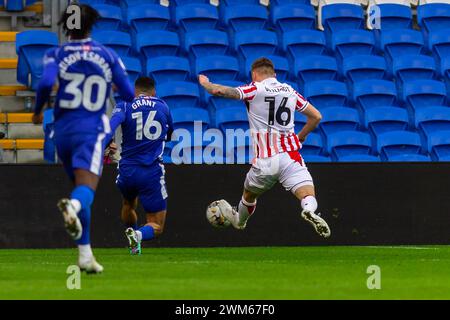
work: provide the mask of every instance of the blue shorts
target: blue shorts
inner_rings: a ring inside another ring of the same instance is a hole
[[[105,133],[101,133],[95,134],[87,133],[85,134],[55,134],[55,144],[58,156],[58,157],[62,162],[66,171],[71,179],[74,180],[74,169],[83,169],[91,172],[101,177],[103,166],[103,158],[106,145],[105,138]]]
[[[168,195],[166,190],[165,179],[165,173],[164,166],[158,163],[158,164],[149,166],[135,165],[119,165],[119,174],[116,183],[124,198],[129,201],[132,201],[138,197],[144,209],[147,213],[155,213],[166,210],[167,206],[167,200]]]

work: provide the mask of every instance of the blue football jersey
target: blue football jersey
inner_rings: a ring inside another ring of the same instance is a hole
[[[118,104],[113,111],[110,123],[113,135],[117,127],[121,124],[122,132],[122,146],[120,165],[151,165],[162,160],[162,155],[164,150],[165,142],[171,134],[173,130],[172,118],[167,104],[159,98],[141,95],[129,103],[123,102]]]
[[[56,79],[58,80],[58,90],[54,108],[55,126],[55,132],[60,134],[108,132],[109,124],[105,115],[107,103],[111,93],[112,84],[115,84],[123,100],[131,102],[134,97],[133,88],[127,76],[124,65],[115,52],[90,39],[76,41],[70,41],[62,46],[47,52],[44,61],[44,73],[38,89],[35,112],[39,113],[48,98],[49,92]]]

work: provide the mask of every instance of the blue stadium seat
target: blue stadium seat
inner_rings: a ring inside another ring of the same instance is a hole
[[[429,156],[421,154],[398,154],[400,155],[394,155],[388,157],[390,158],[385,160],[387,161],[392,162],[430,162],[431,160]]]
[[[342,157],[353,155],[371,155],[372,145],[370,135],[364,132],[356,131],[341,131],[332,134],[327,137],[328,144],[327,145],[327,150],[330,155],[336,160],[338,160]]]
[[[314,29],[316,24],[315,17],[316,17],[314,8],[310,5],[300,4],[285,4],[287,5],[275,6],[271,8],[271,21],[275,28],[283,33],[295,30],[304,29]]]
[[[304,143],[302,143],[302,147],[300,153],[301,151],[302,156],[311,155],[321,155],[324,147],[322,138],[320,134],[316,133],[312,132],[314,133],[310,133]]]
[[[425,79],[434,79],[436,76],[436,69],[435,60],[431,57],[423,55],[406,55],[393,59],[393,73],[395,77],[404,83],[404,82],[412,80]]]
[[[159,84],[156,89],[157,93],[160,98],[165,100],[169,107],[172,109],[184,107],[200,107],[200,98],[199,89],[197,84],[189,82],[177,82],[173,81],[175,82],[170,82]]]
[[[270,31],[262,30],[254,30],[252,31],[246,31],[240,32],[235,34],[235,50],[241,55],[243,59],[247,59],[253,57],[257,57],[269,55],[274,55],[278,45],[277,37],[275,33]]]
[[[192,58],[197,58],[210,55],[224,55],[228,52],[229,44],[228,36],[225,32],[214,30],[205,30],[201,31],[191,32],[186,33],[185,37],[184,46],[184,50],[189,53]]]
[[[321,111],[322,115],[322,120],[320,124],[320,128],[326,136],[330,135],[336,132],[345,131],[349,131],[358,130],[360,121],[358,112],[356,109],[345,107],[330,107]]]
[[[295,60],[294,68],[293,72],[293,76],[298,79],[301,87],[303,87],[305,83],[313,81],[322,80],[333,80],[337,79],[338,73],[338,69],[335,57],[325,56],[312,55],[301,58]]]
[[[319,155],[313,155],[307,154],[302,158],[308,163],[328,163],[333,161],[328,157]]]
[[[94,30],[119,30],[121,26],[123,20],[122,13],[121,9],[117,6],[105,4],[97,4],[91,6],[97,10],[101,17],[94,26]]]
[[[394,30],[389,30],[381,32],[381,48],[388,56],[392,60],[397,57],[408,54],[414,54],[418,55],[423,53],[424,48],[424,44],[423,35],[419,31],[406,29]]]
[[[439,161],[446,161],[446,162],[450,161],[450,131],[436,131],[431,133],[428,139],[428,151],[431,155],[434,160]]]
[[[445,30],[439,30],[432,33],[429,37],[429,50],[433,53],[435,57],[441,60],[445,58],[450,56],[450,34],[449,30],[443,29]]]
[[[144,5],[139,5],[128,8],[127,17],[128,25],[137,33],[141,32],[145,32],[149,30],[163,30],[167,28],[169,24],[170,20],[170,13],[168,8],[160,5],[152,4],[142,4]]]
[[[303,114],[299,112],[295,112],[294,115],[294,120],[295,130],[296,132],[300,132],[300,131],[306,123],[306,118]]]
[[[450,131],[450,107],[428,106],[423,108],[417,109],[415,113],[415,125],[425,136],[429,136],[432,133],[436,131],[443,131],[445,130]]]
[[[24,11],[25,7],[25,5],[24,0],[9,0],[6,2],[5,9],[7,11],[13,12]],[[2,5],[4,4],[3,2]]]
[[[377,5],[380,10],[380,14],[381,30],[383,31],[397,29],[412,29],[412,14],[411,7],[406,5],[393,3],[382,3]]]
[[[115,31],[111,30],[107,30],[103,31],[96,31],[92,33],[92,38],[97,41],[110,48],[114,50],[119,56],[124,57],[128,55],[130,51],[132,43],[130,34],[126,32]]]
[[[210,80],[214,82],[228,80],[237,80],[240,72],[239,63],[237,59],[230,56],[226,56],[212,55],[207,57],[198,58],[195,62],[195,74],[202,74],[207,76]]]
[[[443,82],[432,80],[416,80],[414,81],[410,81],[404,84],[403,89],[403,93],[402,97],[405,102],[411,107],[415,110],[425,107],[432,106],[445,106],[446,102],[447,94],[445,86]]]
[[[174,5],[175,7],[180,6],[186,5],[187,4],[196,3],[209,4],[210,2],[210,0],[171,0],[170,3],[170,5]],[[159,3],[159,0],[158,1]]]
[[[363,110],[367,110],[371,108],[382,106],[392,106],[396,104],[397,100],[397,92],[395,84],[393,82],[385,80],[366,80],[355,83],[353,89],[353,99]]]
[[[385,132],[407,130],[409,122],[409,118],[408,113],[405,108],[393,107],[387,107],[381,106],[379,107],[373,108],[366,110],[365,115],[365,124],[366,128],[376,136]]]
[[[178,34],[173,32],[165,31],[149,31],[142,33],[138,33],[136,37],[136,51],[137,51],[144,55],[146,59],[152,58],[160,56],[173,56],[178,53],[180,44]]]
[[[353,83],[366,80],[375,79],[384,79],[387,74],[387,68],[385,59],[381,57],[372,55],[358,55],[349,57],[343,60],[342,69],[343,75]]]
[[[324,33],[320,31],[316,30],[297,30],[289,32],[283,34],[283,50],[287,52],[289,56],[292,60],[305,57],[309,55],[320,55],[324,53],[326,49],[326,41]]]
[[[288,60],[286,58],[278,56],[268,55],[267,58],[271,59],[274,64],[277,77],[277,78],[280,82],[284,82],[287,81],[289,73],[290,73],[290,68]],[[250,58],[245,61],[244,66],[246,66],[242,69],[243,73],[242,75],[241,75],[243,79],[251,79],[251,66],[255,59],[254,58]]]
[[[374,53],[375,49],[375,40],[372,32],[364,30],[346,30],[342,31],[336,32],[332,34],[332,50],[337,53],[340,58],[344,59],[354,55],[370,55]]]
[[[215,29],[217,25],[219,17],[218,12],[216,7],[208,4],[193,3],[176,7],[176,13],[175,17],[176,23],[184,32],[203,30],[211,29]]]
[[[347,97],[348,95],[347,88],[345,83],[337,81],[327,80],[322,80],[318,81],[313,81],[305,84],[304,93],[305,96],[313,105],[321,110],[327,107],[346,106],[348,101]]]
[[[338,162],[380,162],[380,158],[378,156],[363,154],[354,154],[350,155],[344,156],[339,157]]]
[[[18,56],[17,77],[18,82],[30,87],[35,91],[40,80],[43,72],[43,58],[47,50],[58,46],[58,39],[57,34],[46,31],[23,31],[25,32],[18,33],[16,37],[16,52]]]
[[[181,128],[188,129],[192,134],[195,128],[194,125],[195,122],[200,122],[202,126],[202,131],[206,130],[210,125],[210,121],[208,111],[204,109],[199,108],[182,107],[170,111],[173,119],[173,124],[174,130]]]
[[[309,5],[311,4],[310,0],[270,0],[270,5],[273,6],[279,6],[287,4],[302,4]],[[241,1],[239,0],[230,0],[233,1]],[[229,0],[224,0],[227,1],[231,1]],[[245,0],[248,1],[250,0]],[[255,0],[258,1],[260,0]]]
[[[190,66],[189,62],[186,58],[176,57],[171,57],[165,56],[163,57],[150,58],[147,62],[147,74],[154,79],[156,83],[160,83],[172,81],[187,81],[190,76]]]
[[[245,131],[249,129],[248,117],[247,112],[243,104],[241,107],[224,108],[217,110],[216,115],[216,127],[224,132],[228,129],[242,129]]]
[[[431,33],[440,30],[446,29],[450,29],[450,4],[440,3],[431,3],[417,6],[417,15],[419,26],[425,29],[427,33]]]
[[[421,140],[419,134],[413,132],[403,131],[392,131],[383,133],[377,136],[377,150],[383,160],[387,160],[389,161],[391,157],[396,156],[403,154],[422,154],[422,145]]]
[[[122,60],[125,66],[130,80],[133,85],[137,79],[142,73],[142,68],[140,60],[136,58],[128,57],[122,57]]]
[[[204,90],[202,90],[203,96],[203,101],[204,103],[212,113],[220,109],[227,109],[235,107],[242,107],[243,105],[242,101],[238,100],[230,99],[225,99],[227,98],[213,96]],[[232,87],[237,87],[243,84],[235,81],[220,81],[217,83],[224,85]]]
[[[443,58],[440,62],[440,74],[445,80],[450,81],[450,55],[447,57]]]
[[[241,4],[243,5],[238,5],[227,7],[226,6],[223,18],[223,24],[230,30],[234,32],[239,32],[251,30],[255,30],[262,29],[266,26],[268,15],[266,8],[262,6],[258,5],[251,5]]]
[[[322,24],[324,28],[327,33],[333,33],[339,31],[350,29],[364,29],[364,17],[362,8],[360,5],[350,4],[330,4],[322,6]]]

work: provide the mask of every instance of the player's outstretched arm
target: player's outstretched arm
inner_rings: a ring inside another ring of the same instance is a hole
[[[217,84],[215,84],[209,81],[208,77],[207,77],[203,75],[199,75],[198,77],[200,85],[204,87],[208,92],[209,93],[215,96],[218,96],[233,99],[241,99],[241,96],[238,90],[235,88],[230,87]]]
[[[313,105],[309,103],[308,105],[302,112],[307,118],[307,122],[298,135],[300,142],[304,142],[308,134],[314,130],[319,124],[322,118],[321,114]]]

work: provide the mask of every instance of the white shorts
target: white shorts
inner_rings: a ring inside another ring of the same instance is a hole
[[[286,190],[295,193],[298,188],[305,186],[314,186],[313,180],[303,160],[297,151],[292,153],[284,152],[269,158],[259,158],[255,160],[252,167],[248,173],[244,185],[245,189],[255,194],[259,195],[270,189],[278,182],[280,182]]]

